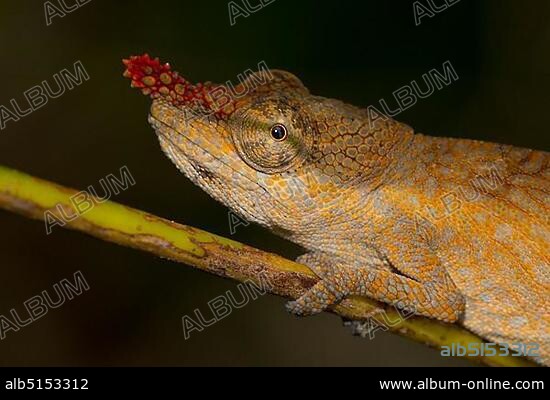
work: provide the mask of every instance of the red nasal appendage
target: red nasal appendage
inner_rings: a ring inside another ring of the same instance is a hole
[[[215,88],[211,83],[201,84],[203,83],[192,84],[179,75],[177,71],[172,71],[169,63],[161,64],[158,58],[151,58],[147,53],[139,56],[131,56],[127,59],[122,60],[126,68],[122,76],[131,79],[131,86],[141,89],[142,93],[149,96],[154,99],[161,97],[168,99],[175,106],[186,106],[194,104],[214,113],[216,115],[223,116],[227,113],[222,110],[215,110],[212,101],[208,95],[211,90]]]

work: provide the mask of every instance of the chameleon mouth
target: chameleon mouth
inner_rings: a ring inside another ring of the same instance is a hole
[[[205,155],[211,160],[223,167],[229,169],[232,173],[240,176],[245,179],[248,183],[268,193],[266,189],[237,168],[233,167],[230,163],[224,160],[218,155],[211,151],[204,145],[198,142],[201,138],[194,138],[193,135],[186,134],[185,131],[164,120],[161,115],[157,115],[160,111],[153,109],[149,116],[149,122],[156,132],[169,146],[171,150],[168,153],[169,158],[177,165],[180,160],[185,159],[186,163],[191,167],[201,176],[217,179],[219,174],[212,172],[212,168],[208,168],[202,163],[197,162],[194,158],[204,158]],[[200,152],[199,157],[192,157],[196,152]],[[187,148],[187,151],[182,151],[182,148]],[[170,107],[168,104],[163,107]],[[184,171],[187,176],[188,171]]]
[[[224,168],[230,168],[236,173],[231,167],[222,162],[223,168],[218,167],[216,169],[220,173],[214,173],[211,168],[204,166],[193,158],[186,154],[181,152],[178,145],[174,143],[173,138],[164,134],[159,134],[159,139],[164,151],[168,157],[187,178],[207,192],[216,200],[233,209],[240,209],[243,216],[250,221],[255,221],[264,225],[268,224],[268,220],[260,213],[258,214],[250,212],[249,209],[240,207],[243,203],[239,198],[231,195],[235,190],[235,186],[241,186],[243,182],[239,180],[233,182],[229,182],[223,178],[224,174],[220,171]],[[259,200],[264,199],[269,202],[269,195],[262,186],[255,182],[250,181],[250,183],[260,190],[259,195]],[[202,151],[210,157],[217,158],[201,148],[198,150]],[[247,192],[246,188],[242,188],[242,193]],[[195,145],[190,140],[191,146]]]
[[[286,206],[270,193],[271,192],[252,176],[250,176],[235,164],[231,159],[227,159],[219,150],[220,145],[206,146],[196,141],[204,139],[203,135],[197,137],[186,133],[185,129],[176,128],[170,120],[166,120],[158,114],[159,110],[153,107],[149,117],[149,122],[156,132],[164,152],[168,157],[185,176],[209,193],[214,198],[232,208],[239,208],[239,201],[234,199],[231,195],[235,191],[235,187],[239,187],[238,192],[245,193],[255,192],[258,199],[259,204],[263,202],[270,204],[282,213],[287,211]],[[268,224],[268,220],[256,213],[250,213],[247,218],[263,224]],[[216,186],[226,194],[220,197],[220,192],[212,191],[212,186]],[[165,103],[163,107],[172,107]],[[158,104],[158,99],[154,103]]]
[[[190,162],[192,167],[197,173],[200,178],[205,179],[211,180],[216,179],[216,175],[213,173],[208,169],[199,164],[197,164]]]

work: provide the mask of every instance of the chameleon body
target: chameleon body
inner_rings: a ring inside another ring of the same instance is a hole
[[[188,98],[180,97],[157,76],[161,69],[148,58],[133,57],[125,62],[132,83],[154,98],[149,117],[164,152],[189,179],[235,212],[304,247],[308,252],[297,260],[311,267],[322,278],[311,290],[286,307],[296,315],[314,314],[350,295],[362,295],[414,311],[418,315],[460,324],[492,343],[538,345],[535,361],[550,366],[550,260],[549,255],[550,153],[473,140],[429,137],[415,132],[411,127],[384,116],[373,117],[367,110],[311,94],[296,77],[287,72],[270,70],[268,81],[259,86],[248,85],[253,76],[239,85],[250,88],[245,95],[215,110],[205,88],[212,84],[192,86],[176,74],[169,80],[181,80]],[[156,83],[142,84],[148,72]]]

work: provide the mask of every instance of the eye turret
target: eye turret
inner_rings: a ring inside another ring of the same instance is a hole
[[[239,155],[249,166],[264,173],[273,174],[288,170],[300,164],[311,154],[315,140],[315,136],[312,131],[306,115],[300,113],[299,109],[287,100],[279,98],[275,99],[261,99],[245,109],[237,111],[231,127],[232,138]]]

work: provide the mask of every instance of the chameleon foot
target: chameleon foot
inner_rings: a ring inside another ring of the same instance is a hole
[[[287,310],[293,314],[299,316],[304,316],[313,315],[321,312],[330,306],[339,302],[350,293],[346,288],[346,285],[342,285],[338,280],[328,277],[317,283],[301,297],[294,301],[288,302],[286,305]]]
[[[296,315],[301,316],[313,315],[321,312],[332,305],[337,304],[344,298],[351,295],[366,296],[403,309],[416,314],[449,322],[456,322],[464,310],[464,298],[443,280],[439,284],[418,282],[407,277],[384,270],[373,268],[348,268],[336,265],[334,269],[298,299],[287,304],[287,310]]]

